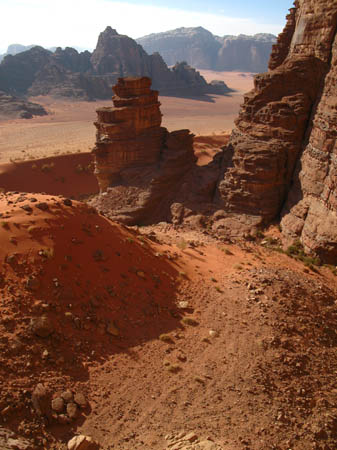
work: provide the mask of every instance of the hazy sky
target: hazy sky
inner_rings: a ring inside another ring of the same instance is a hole
[[[285,23],[285,17],[294,0],[130,0],[123,1],[107,0],[0,0],[0,53],[4,53],[10,43],[19,43],[24,45],[37,44],[45,47],[58,46],[76,46],[84,48],[93,49],[96,45],[98,34],[109,25],[121,34],[126,34],[134,38],[155,32],[165,31],[183,26],[188,27],[201,26],[218,35],[235,34],[254,34],[260,32],[265,32],[277,34],[281,31]]]

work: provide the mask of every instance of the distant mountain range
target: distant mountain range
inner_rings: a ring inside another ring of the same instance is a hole
[[[234,36],[226,35],[222,37],[216,36],[207,30],[201,27],[187,28],[182,27],[177,29],[165,32],[151,34],[135,40],[150,54],[158,52],[169,66],[173,65],[178,61],[185,61],[189,64],[199,69],[206,69],[218,71],[238,71],[263,72],[267,70],[268,62],[273,43],[276,43],[276,36],[262,33],[251,36],[244,35]]]
[[[159,54],[148,55],[143,48],[132,39],[127,36],[118,34],[116,30],[108,27],[99,36],[96,48],[93,53],[86,51],[80,53],[75,49],[67,47],[63,49],[58,47],[54,53],[39,46],[35,46],[23,52],[21,47],[12,48],[16,55],[6,55],[0,65],[0,91],[16,96],[26,96],[49,95],[56,97],[69,97],[85,100],[110,98],[112,94],[111,87],[119,77],[134,76],[149,76],[152,80],[153,88],[159,90],[161,94],[179,96],[198,96],[211,93],[216,94],[224,94],[230,90],[223,82],[215,82],[208,84],[200,74],[186,63],[179,63],[170,70]]]
[[[38,45],[29,45],[27,46],[19,44],[12,44],[8,46],[7,51],[6,53],[2,54],[0,54],[0,63],[4,58],[5,56],[10,55],[15,55],[23,52],[29,50]],[[47,49],[51,51],[51,52],[55,52],[57,48],[58,47],[51,47]],[[84,50],[83,48],[77,47],[72,47],[79,51],[79,52]]]

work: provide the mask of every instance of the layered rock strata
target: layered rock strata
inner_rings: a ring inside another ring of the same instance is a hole
[[[299,236],[306,250],[319,256],[325,261],[335,265],[337,261],[337,149],[336,141],[337,131],[337,6],[335,1],[301,2],[298,12],[298,20],[290,48],[289,55],[296,54],[304,54],[307,58],[314,57],[324,62],[326,69],[320,83],[318,95],[312,111],[303,148],[303,152],[297,164],[293,185],[282,213],[283,218],[281,224],[284,235],[288,243]]]
[[[326,259],[334,259],[337,255],[337,206],[335,190],[337,175],[335,166],[337,109],[336,104],[336,72],[337,46],[336,39],[337,5],[334,0],[296,1],[290,12],[284,32],[280,35],[271,55],[269,72],[256,76],[254,90],[247,94],[231,137],[223,169],[223,176],[218,186],[219,196],[224,203],[224,210],[239,214],[247,214],[258,217],[265,223],[278,216],[283,209],[282,229],[288,238],[300,237],[307,250],[311,250]]]
[[[152,164],[158,161],[166,130],[161,127],[161,114],[158,99],[158,91],[150,90],[151,80],[145,76],[141,78],[121,78],[113,88],[116,94],[113,98],[114,107],[97,108],[98,121],[94,123],[97,129],[96,138],[96,145],[93,151],[95,155],[95,171],[101,191],[106,191],[107,187],[111,185],[114,180],[118,180],[119,172],[124,169],[138,165]]]
[[[116,95],[113,98],[114,107],[97,109],[98,120],[94,123],[97,129],[96,145],[93,151],[95,163],[95,171],[102,194],[93,200],[93,205],[113,219],[129,224],[144,223],[167,217],[174,197],[184,182],[186,176],[195,164],[196,159],[193,152],[193,135],[187,130],[181,130],[169,133],[166,128],[161,127],[161,119],[160,104],[158,100],[158,92],[150,89],[151,81],[147,76],[137,78],[121,78],[113,88]]]

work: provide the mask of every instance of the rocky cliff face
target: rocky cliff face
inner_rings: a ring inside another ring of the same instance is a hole
[[[336,262],[337,248],[336,155],[336,137],[337,109],[336,105],[337,49],[336,33],[337,21],[337,3],[333,0],[300,0],[295,3],[289,14],[284,32],[280,35],[271,55],[269,72],[256,76],[254,90],[246,95],[226,154],[223,177],[218,186],[220,196],[226,210],[238,214],[249,214],[267,222],[276,217],[282,212],[282,228],[287,241],[299,237],[307,250],[318,254],[322,259]]]
[[[128,224],[147,223],[167,217],[170,213],[170,208],[176,193],[180,190],[190,171],[194,168],[196,159],[194,155],[192,142],[193,137],[188,130],[182,130],[169,133],[165,128],[161,127],[161,114],[158,99],[158,92],[150,89],[151,81],[148,77],[120,78],[113,88],[116,94],[113,98],[114,107],[97,109],[98,120],[95,124],[97,129],[96,140],[96,145],[93,151],[95,163],[95,171],[102,194],[93,200],[92,204],[111,218]]]
[[[193,28],[181,28],[161,33],[156,33],[137,39],[137,42],[143,46],[145,50],[149,53],[159,52],[162,56],[168,65],[173,65],[178,61],[186,61],[194,67],[201,69],[207,69],[223,71],[226,70],[237,70],[255,72],[266,71],[272,46],[277,41],[275,36],[268,34],[258,34],[254,36],[249,36],[243,35],[218,37],[201,27]]]
[[[170,70],[159,54],[149,55],[132,39],[126,36],[120,35],[109,26],[105,31],[100,34],[96,48],[92,55],[87,51],[80,53],[76,50],[68,47],[63,50],[58,47],[54,53],[37,46],[14,56],[8,54],[0,65],[0,90],[17,95],[51,95],[57,97],[72,97],[88,100],[109,98],[111,94],[111,85],[115,83],[119,77],[136,76],[151,76],[155,88],[160,89],[162,94],[182,96],[201,95],[208,93],[216,93],[223,94],[229,91],[226,85],[214,87],[208,84],[200,74],[187,65],[181,65],[175,70]]]

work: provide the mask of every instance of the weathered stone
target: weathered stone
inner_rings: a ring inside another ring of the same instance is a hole
[[[119,174],[121,170],[141,164],[143,165],[155,163],[159,160],[161,146],[165,133],[165,129],[160,127],[161,121],[161,116],[158,99],[158,92],[150,89],[151,81],[147,76],[140,78],[120,78],[113,88],[116,94],[113,98],[114,108],[105,107],[97,109],[98,121],[94,123],[97,129],[96,140],[96,145],[94,149],[95,161],[95,171],[101,191],[105,191],[111,183]]]
[[[272,52],[269,72],[255,76],[254,90],[247,94],[223,159],[223,176],[218,185],[218,198],[226,212],[239,217],[238,221],[240,228],[252,221],[268,223],[282,212],[282,229],[286,244],[299,237],[306,250],[319,256],[325,261],[335,263],[337,255],[337,197],[335,188],[337,180],[336,158],[337,114],[336,102],[337,58],[337,4],[334,0],[296,1],[287,18],[287,24]]]
[[[166,129],[161,127],[161,114],[159,109],[158,92],[150,90],[151,80],[145,77],[120,79],[114,88],[116,95],[113,99],[116,108],[101,108],[97,110],[98,120],[95,124],[98,130],[96,145],[93,151],[95,160],[95,171],[101,191],[103,194],[92,200],[92,204],[100,211],[114,219],[129,224],[152,221],[153,216],[165,218],[170,214],[170,206],[174,201],[174,196],[179,189],[183,187],[183,181],[190,170],[195,164],[196,159],[193,150],[193,137],[188,130],[181,130],[169,133]]]
[[[312,110],[306,133],[303,153],[298,161],[294,176],[294,181],[285,206],[282,213],[282,230],[286,245],[296,238],[300,238],[306,251],[315,254],[328,263],[335,264],[337,256],[337,196],[336,192],[337,174],[337,168],[336,164],[337,150],[336,140],[337,134],[337,37],[336,33],[337,25],[337,6],[335,2],[320,0],[300,4],[297,9],[298,24],[295,30],[289,52],[291,58],[294,53],[303,55],[307,58],[312,55],[325,63],[325,71],[319,83],[319,92]]]
[[[81,435],[73,437],[68,443],[67,446],[68,450],[98,450],[101,446],[91,438],[92,437]]]
[[[118,329],[114,323],[112,322],[111,322],[107,325],[106,329],[107,333],[113,336],[119,336],[120,333]]]
[[[74,403],[68,403],[66,407],[67,413],[70,419],[76,419],[78,415],[78,406]]]
[[[53,333],[54,329],[50,320],[47,316],[41,316],[43,317],[32,318],[31,321],[31,329],[34,334],[40,337],[45,338],[49,336],[49,335]]]
[[[68,390],[65,391],[61,393],[61,398],[67,403],[72,402],[74,397],[72,391]]]
[[[57,412],[59,413],[63,411],[64,409],[64,400],[62,398],[58,397],[54,398],[52,401],[51,407],[52,405],[52,410]]]
[[[43,384],[39,383],[34,390],[32,394],[32,403],[34,408],[38,415],[42,416],[51,417],[51,394]]]
[[[39,202],[41,203],[37,203],[36,206],[38,208],[43,211],[45,211],[49,209],[48,204],[45,202]]]
[[[82,393],[78,392],[80,393],[75,393],[74,397],[74,401],[79,407],[84,408],[86,407],[88,403],[85,397]]]
[[[67,415],[65,414],[59,414],[57,418],[58,423],[59,423],[63,425],[69,424],[71,421]]]

